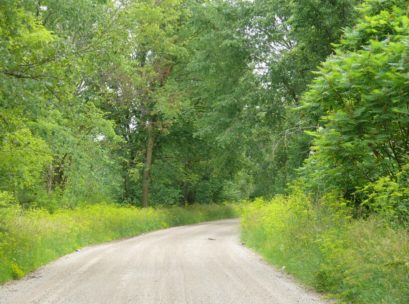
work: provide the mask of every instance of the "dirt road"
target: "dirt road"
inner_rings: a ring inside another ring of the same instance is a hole
[[[255,254],[241,245],[239,241],[239,222],[235,220],[225,220],[158,231],[130,239],[89,247],[64,257],[31,274],[25,279],[0,287],[0,304],[23,304],[27,303],[50,304],[123,304],[127,303],[150,304],[294,304],[326,303],[314,294],[300,287],[281,273],[270,267]]]

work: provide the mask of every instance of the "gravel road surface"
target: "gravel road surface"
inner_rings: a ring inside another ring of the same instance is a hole
[[[146,234],[133,238],[85,248],[62,258],[38,270],[24,279],[0,286],[0,304],[24,304],[28,303],[47,304],[123,304],[127,303],[144,304],[310,304],[321,304],[326,303],[315,294],[301,287],[281,272],[274,269],[262,261],[260,257],[241,245],[239,241],[239,222],[235,220],[225,220],[194,225],[177,227]]]

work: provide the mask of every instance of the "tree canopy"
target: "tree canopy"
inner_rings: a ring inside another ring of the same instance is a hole
[[[0,7],[0,192],[26,207],[44,207],[51,210],[100,201],[114,201],[146,206],[150,204],[167,205],[235,200],[286,193],[296,186],[313,195],[335,192],[347,199],[358,209],[376,212],[383,206],[398,210],[399,216],[408,212],[406,179],[408,159],[409,112],[408,103],[408,9],[406,1],[295,0],[211,1],[169,0],[158,1],[138,0],[91,0],[69,1],[43,0],[3,0]]]

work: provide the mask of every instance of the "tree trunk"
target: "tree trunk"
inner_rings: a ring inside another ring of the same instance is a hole
[[[152,122],[149,122],[146,127],[147,131],[147,144],[146,155],[143,174],[143,184],[142,203],[143,207],[148,207],[149,205],[149,196],[150,188],[151,176],[152,158],[154,142],[153,131]]]
[[[47,192],[48,194],[52,192],[53,188],[54,180],[54,169],[52,164],[50,164],[47,171]]]

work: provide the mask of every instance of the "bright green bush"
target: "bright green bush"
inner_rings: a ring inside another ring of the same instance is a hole
[[[373,182],[368,184],[356,193],[361,194],[366,198],[363,202],[363,205],[371,211],[380,215],[391,223],[393,224],[409,226],[409,165],[404,165],[394,178],[387,176],[382,177]]]
[[[293,275],[304,283],[339,299],[341,303],[370,304],[376,303],[403,304],[409,303],[409,233],[405,229],[392,228],[379,218],[360,220],[353,219],[346,203],[338,201],[335,196],[327,196],[318,204],[313,204],[309,198],[299,194],[288,197],[277,197],[269,201],[258,200],[242,210],[242,240],[250,247],[261,253],[269,261]]]
[[[133,236],[149,231],[185,224],[190,224],[204,221],[236,217],[239,209],[231,205],[195,205],[184,208],[178,207],[159,209],[148,208],[142,209],[128,206],[120,207],[116,205],[102,204],[86,206],[72,210],[61,209],[52,214],[44,210],[35,210],[25,211],[18,207],[0,208],[0,283],[4,282],[13,278],[20,278],[25,274],[54,259],[87,245]]]
[[[396,175],[408,161],[409,147],[408,142],[409,126],[408,93],[409,89],[408,74],[409,21],[407,0],[366,0],[359,9],[361,15],[356,26],[347,30],[340,44],[336,46],[334,55],[329,57],[321,66],[316,78],[303,98],[306,107],[320,117],[319,122],[321,126],[309,134],[314,136],[312,152],[301,171],[307,191],[322,193],[335,190],[343,192],[344,196],[359,205],[364,201],[365,197],[356,196],[356,191],[381,178],[387,176],[396,181]]]

